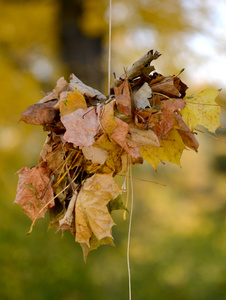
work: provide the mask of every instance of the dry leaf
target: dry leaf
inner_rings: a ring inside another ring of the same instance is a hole
[[[148,99],[152,97],[152,90],[146,81],[139,89],[139,90],[135,92],[133,96],[134,96],[134,100],[136,108],[140,108],[144,109],[146,108],[150,108],[150,103]]]
[[[136,158],[140,157],[140,153],[139,148],[140,147],[136,148],[129,147],[127,143],[126,142],[126,138],[129,131],[129,125],[123,121],[116,117],[115,116],[115,120],[118,124],[118,125],[111,135],[111,138],[117,143],[124,149],[133,157]]]
[[[85,263],[88,255],[90,251],[95,250],[100,246],[103,245],[108,245],[115,246],[115,245],[112,238],[111,237],[107,237],[100,240],[98,240],[94,234],[93,234],[91,238],[90,239],[90,247],[88,247],[86,243],[82,244],[81,245],[83,252],[83,256]]]
[[[163,103],[162,114],[160,122],[156,125],[153,129],[155,133],[158,137],[159,139],[164,135],[170,131],[173,127],[173,113],[174,111],[183,109],[185,106],[185,102],[181,99],[173,99],[172,98],[173,102],[170,100],[166,100],[162,101]]]
[[[60,97],[60,93],[62,93],[62,92],[67,90],[68,88],[68,82],[63,78],[65,77],[60,77],[54,89],[53,88],[53,93],[57,99]]]
[[[64,125],[66,129],[66,131],[63,137],[67,142],[72,143],[76,146],[91,146],[94,142],[94,138],[97,133],[98,133],[99,129],[99,124],[96,113],[94,107],[90,107],[92,108],[82,109],[78,109],[75,111],[62,117],[61,116],[61,120]]]
[[[19,180],[17,188],[17,193],[16,198],[14,202],[21,205],[25,213],[33,220],[35,219],[39,212],[43,207],[46,204],[54,197],[54,193],[49,176],[50,174],[50,170],[41,166],[37,167],[33,167],[32,169],[25,167],[18,171],[19,176]],[[40,214],[36,219],[43,217],[43,219],[47,210],[54,206],[54,199]]]
[[[163,140],[160,141],[160,147],[156,147],[150,146],[141,147],[140,152],[143,158],[156,170],[159,163],[160,162],[167,161],[173,163],[174,163],[180,166],[180,160],[182,153],[185,148],[185,146],[182,139],[180,135],[177,131],[176,129],[173,129],[165,136]]]
[[[181,136],[183,141],[186,146],[193,150],[197,152],[198,150],[199,144],[193,133],[191,132],[189,128],[186,124],[181,116],[175,113],[174,112],[174,117],[176,121],[179,128],[177,130]]]
[[[160,146],[158,138],[154,132],[154,131],[150,129],[148,130],[144,130],[133,127],[130,126],[128,135],[127,136],[126,140],[127,144],[131,147],[148,146],[153,146],[158,147]]]
[[[89,147],[81,147],[83,154],[85,157],[87,159],[92,161],[92,163],[104,164],[108,156],[108,152],[105,150],[104,149],[91,146]]]
[[[115,106],[116,101],[114,100],[113,100],[104,106],[104,110],[102,114],[101,115],[100,122],[102,127],[104,131],[110,135],[118,125],[118,124],[115,120],[114,112]]]
[[[73,91],[76,89],[83,95],[89,97],[94,98],[98,100],[102,101],[107,99],[105,95],[104,95],[100,92],[97,90],[90,87],[86,85],[73,74],[71,74],[70,78],[69,89]]]
[[[108,204],[110,200],[115,199],[118,195],[124,192],[114,180],[111,175],[99,174],[95,174],[90,178],[86,180],[81,189],[78,195],[76,206],[76,240],[77,242],[85,244],[90,248],[90,239],[94,233],[98,240],[108,237],[112,238],[111,229],[114,223],[107,208],[107,204]]]
[[[116,97],[116,103],[119,113],[127,116],[131,116],[132,115],[131,106],[131,99],[130,92],[129,83],[128,79],[125,79],[123,83],[117,88],[116,86],[115,89],[114,89]]]
[[[67,92],[66,97],[65,99],[60,98],[59,105],[60,115],[63,116],[72,112],[80,108],[81,109],[86,109],[87,107],[86,101],[83,95],[79,93],[77,89],[75,89],[75,91],[71,93],[68,94]],[[62,92],[61,95],[63,94]]]
[[[45,125],[54,123],[55,117],[56,119],[58,115],[58,111],[54,109],[54,105],[58,102],[56,101],[48,101],[50,102],[42,103],[37,103],[33,105],[27,107],[25,111],[21,113],[22,117],[21,115],[20,121],[22,121],[28,124],[45,126]]]

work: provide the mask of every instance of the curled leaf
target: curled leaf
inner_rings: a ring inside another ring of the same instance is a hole
[[[21,115],[20,121],[22,121],[28,124],[36,125],[40,125],[44,126],[45,125],[54,123],[54,119],[58,116],[58,113],[56,109],[55,111],[54,105],[58,102],[56,101],[48,101],[50,102],[42,103],[37,103],[33,105],[27,107],[25,111],[21,113],[22,117]]]

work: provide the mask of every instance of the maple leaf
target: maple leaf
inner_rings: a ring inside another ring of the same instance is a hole
[[[217,104],[215,100],[219,93],[219,90],[213,89],[208,88],[198,93],[184,98],[186,104],[185,108],[181,110],[181,114],[186,124],[187,124],[191,131],[193,131],[197,125],[202,125],[210,131],[214,133],[217,128],[222,127],[220,123],[220,117],[221,107]]]
[[[90,248],[90,239],[93,233],[99,241],[104,238],[108,237],[112,238],[111,229],[113,225],[115,225],[107,208],[107,204],[108,204],[110,200],[114,199],[123,192],[119,185],[115,182],[111,174],[95,174],[85,181],[78,195],[76,206],[76,241],[80,243],[85,244]]]
[[[160,142],[160,147],[149,146],[141,147],[140,150],[141,156],[151,165],[152,165],[155,170],[157,170],[157,169],[159,162],[167,161],[173,163],[174,163],[180,166],[180,160],[182,153],[185,148],[185,146],[182,139],[180,135],[177,131],[176,129],[172,129]]]
[[[59,101],[59,105],[60,115],[63,116],[72,112],[80,108],[82,109],[86,109],[87,107],[86,101],[83,95],[79,93],[77,89],[75,89],[75,91],[71,93],[67,94],[66,98],[67,99],[63,101]]]
[[[93,234],[91,238],[90,239],[90,245],[88,248],[87,244],[80,244],[82,248],[83,252],[83,256],[85,263],[88,255],[90,251],[95,250],[100,246],[103,245],[108,245],[115,246],[115,245],[112,238],[110,237],[106,237],[100,240],[98,240],[94,234]]]
[[[118,125],[118,124],[115,120],[114,112],[114,108],[116,101],[114,100],[104,106],[104,110],[102,114],[100,119],[101,125],[104,131],[110,135]]]
[[[72,143],[77,146],[90,146],[93,144],[95,135],[98,133],[100,127],[94,107],[89,107],[91,108],[83,109],[78,109],[75,111],[69,114],[65,115],[61,117],[61,120],[66,129],[66,131],[63,137],[67,142]]]
[[[46,211],[55,205],[54,200],[38,215],[40,211],[54,196],[53,190],[49,176],[51,171],[47,168],[40,166],[37,167],[29,168],[25,167],[21,169],[17,172],[19,175],[19,180],[17,188],[17,193],[16,198],[14,202],[21,205],[25,213],[33,220],[37,217],[37,219],[45,216]]]
[[[107,151],[108,155],[106,160],[103,166],[101,166],[98,170],[99,173],[104,173],[109,174],[107,173],[112,173],[116,174],[120,172],[122,167],[121,156],[124,151],[115,141],[111,140],[109,136],[105,133],[98,138],[93,145],[93,146],[98,147]]]
[[[126,138],[129,131],[129,126],[127,123],[116,117],[115,116],[115,120],[118,124],[119,125],[115,128],[110,137],[116,142],[124,149],[133,157],[135,158],[140,157],[139,147],[133,148],[134,147],[129,147],[127,143],[126,142]]]
[[[27,107],[25,111],[21,113],[22,117],[21,115],[20,121],[22,121],[28,124],[37,125],[41,125],[43,126],[47,124],[51,124],[54,123],[54,119],[58,116],[58,114],[57,110],[55,110],[54,106],[57,102],[56,99],[55,101],[51,101],[44,103],[37,103],[33,105]]]
[[[173,112],[177,110],[183,109],[185,106],[185,102],[181,99],[173,99],[169,100],[170,99],[162,101],[163,103],[162,113],[162,117],[160,121],[153,129],[158,137],[159,139],[164,135],[170,131],[173,127]]]
[[[131,101],[130,92],[129,83],[128,79],[125,79],[123,83],[118,87],[115,87],[114,90],[116,97],[116,103],[119,113],[127,116],[131,116],[132,115],[131,106]]]

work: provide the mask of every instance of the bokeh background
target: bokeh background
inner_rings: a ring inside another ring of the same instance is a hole
[[[0,0],[0,85],[1,91],[0,116],[0,298],[8,300],[33,299],[51,300],[55,299],[72,300],[128,299],[128,278],[126,262],[126,252],[128,220],[123,221],[121,212],[114,212],[114,218],[117,224],[113,230],[116,247],[104,246],[90,254],[85,265],[80,247],[68,232],[62,239],[60,233],[55,234],[54,229],[47,231],[48,217],[38,221],[31,235],[26,237],[31,222],[19,206],[13,203],[16,192],[17,178],[16,171],[25,166],[31,167],[37,163],[38,155],[46,136],[41,127],[17,123],[23,110],[43,97],[42,91],[51,91],[60,75],[68,78],[72,72],[87,84],[107,94],[107,69],[109,4],[107,0],[28,0]],[[149,165],[134,167],[134,193],[135,203],[132,228],[131,245],[132,299],[199,300],[226,299],[226,144],[199,132],[200,149],[198,154],[186,150],[182,159],[182,168],[169,164],[160,166],[156,174]],[[150,49],[156,49],[163,54],[154,64],[158,72],[167,75],[177,74],[184,68],[181,78],[190,88],[190,93],[198,92],[207,87],[223,88],[217,103],[226,105],[226,2],[222,0],[215,1],[209,0],[112,0],[112,71],[119,76],[123,71],[123,67],[128,67]],[[216,136],[226,142],[226,129],[219,129]],[[221,122],[226,128],[226,116],[223,110]],[[152,183],[152,180],[166,184],[165,187]]]

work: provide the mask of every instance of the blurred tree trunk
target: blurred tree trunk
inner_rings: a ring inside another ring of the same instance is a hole
[[[87,36],[83,33],[80,24],[80,20],[83,16],[83,6],[84,0],[58,0],[60,4],[60,28],[61,52],[62,58],[66,64],[70,72],[75,74],[77,77],[85,83],[98,89],[101,89],[103,81],[103,73],[101,67],[101,61],[103,52],[102,45],[102,36],[93,37]]]

